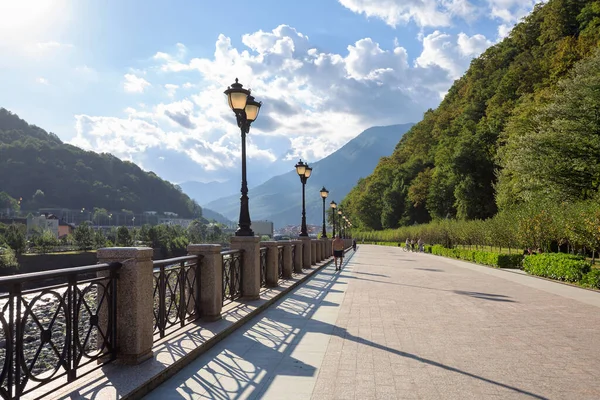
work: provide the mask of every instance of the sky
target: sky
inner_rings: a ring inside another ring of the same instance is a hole
[[[0,0],[0,105],[30,122],[58,135],[65,142],[93,151],[111,153],[173,182],[240,180],[240,131],[222,92],[237,78],[262,104],[261,111],[248,136],[249,185],[260,182],[292,168],[298,158],[314,162],[328,155],[370,126],[418,122],[428,108],[436,108],[455,79],[464,74],[471,60],[503,37],[539,0],[271,0],[244,1],[158,0]]]

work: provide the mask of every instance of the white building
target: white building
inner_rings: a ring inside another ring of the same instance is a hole
[[[50,230],[58,239],[59,235],[59,219],[55,215],[51,214],[47,214],[45,215],[35,216],[31,216],[27,218],[27,234],[29,235],[34,232],[32,231],[39,230],[37,231]]]
[[[273,236],[274,230],[274,226],[272,221],[268,221],[264,220],[262,221],[252,221],[251,224],[251,229],[253,230],[254,234],[259,236],[266,235],[267,235],[272,238]]]

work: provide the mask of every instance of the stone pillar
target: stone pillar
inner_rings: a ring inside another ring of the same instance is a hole
[[[290,242],[296,246],[295,250],[294,271],[292,272],[298,273],[302,273],[303,261],[303,242],[300,240],[294,240]]]
[[[311,249],[312,251],[311,241],[310,237],[301,237],[302,245],[302,251],[303,257],[302,268],[307,269],[311,268]]]
[[[324,251],[325,241],[324,239],[320,239],[319,242],[319,261],[323,261],[325,257],[324,256]]]
[[[320,262],[321,258],[321,248],[320,250],[321,244],[319,239],[314,239],[316,240],[313,240],[315,244],[316,255],[315,256],[315,262],[318,264]]]
[[[279,243],[276,241],[266,241],[261,243],[262,247],[267,247],[266,268],[266,287],[277,287],[279,279],[278,266],[278,247]]]
[[[153,249],[146,247],[126,247],[124,248],[102,248],[97,251],[97,258],[100,263],[122,262],[122,266],[119,271],[119,277],[117,281],[117,344],[118,348],[117,359],[120,363],[135,365],[153,357],[152,349],[154,324],[153,319],[153,265],[152,261]]]
[[[240,249],[244,251],[243,255],[242,270],[242,295],[244,299],[249,300],[260,299],[260,237],[256,236],[233,236],[231,239],[231,249]]]
[[[283,278],[291,278],[292,276],[293,271],[292,258],[292,243],[290,242],[284,242],[283,247],[284,245],[283,264]]]
[[[200,277],[200,302],[201,318],[206,321],[213,321],[221,319],[221,312],[223,300],[223,270],[221,250],[222,246],[218,244],[190,244],[187,248],[189,255],[201,256],[201,261],[200,268],[196,270]]]
[[[324,244],[323,249],[323,259],[326,260],[330,257],[331,253],[330,244],[330,240],[326,238],[323,239]]]
[[[316,265],[317,260],[316,262],[317,247],[315,239],[310,241],[311,252],[311,256],[310,261],[311,261],[311,265]]]

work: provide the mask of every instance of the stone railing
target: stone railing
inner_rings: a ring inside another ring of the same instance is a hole
[[[82,281],[75,279],[81,269],[74,268],[64,273],[68,280],[63,286],[57,285],[30,293],[34,297],[44,295],[55,296],[66,317],[67,344],[78,343],[77,335],[83,325],[75,304],[85,304],[79,300],[90,297],[90,304],[85,307],[91,315],[87,323],[92,331],[98,327],[106,327],[98,331],[108,332],[107,339],[96,335],[88,359],[96,364],[116,359],[119,363],[135,365],[153,357],[153,344],[159,340],[168,340],[168,336],[185,325],[196,320],[213,321],[220,319],[223,307],[234,301],[246,301],[260,298],[261,287],[278,287],[281,280],[289,279],[331,257],[332,253],[331,240],[304,238],[297,240],[260,242],[259,237],[232,237],[230,250],[224,251],[219,244],[189,244],[187,256],[165,260],[152,261],[152,248],[143,247],[98,249],[97,255],[99,266],[85,267],[85,272],[92,272],[97,276]],[[5,303],[0,305],[0,332],[4,333],[6,346],[0,349],[0,354],[13,361],[22,358],[24,335],[21,329],[6,329],[5,326],[20,326],[23,312],[18,309],[17,304],[26,304],[21,298],[27,292],[20,287],[27,282],[26,275],[4,278],[9,294],[0,297]],[[4,371],[0,379],[0,398],[10,398],[15,392],[14,383],[23,381],[25,374],[15,376]],[[59,364],[69,366],[64,372],[65,380],[71,381],[80,374],[71,371],[81,366],[78,346],[63,363],[57,354]],[[42,324],[38,333],[38,345],[60,340]],[[1,368],[30,372],[16,362],[16,366],[9,362]],[[345,248],[351,247],[351,240],[345,240]],[[6,339],[8,330],[16,334]]]

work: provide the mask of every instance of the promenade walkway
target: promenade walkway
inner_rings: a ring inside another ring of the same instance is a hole
[[[343,272],[338,273],[330,266],[210,350],[148,395],[147,399],[361,399],[600,399],[600,294],[512,272],[498,270],[424,254],[402,252],[401,248],[360,245],[355,255],[350,252]]]

